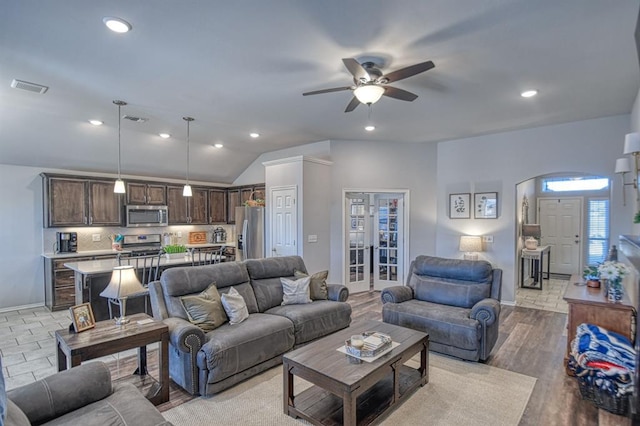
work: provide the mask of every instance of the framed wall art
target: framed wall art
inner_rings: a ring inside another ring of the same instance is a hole
[[[497,192],[487,192],[483,193],[474,193],[474,217],[478,219],[497,219],[498,215],[498,196]]]
[[[95,321],[91,306],[89,303],[83,303],[85,304],[76,305],[69,308],[71,315],[73,324],[76,332],[80,332],[95,327]]]
[[[456,193],[449,195],[449,217],[452,219],[470,219],[470,193]]]

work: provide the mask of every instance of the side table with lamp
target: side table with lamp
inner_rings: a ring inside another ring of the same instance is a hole
[[[525,239],[525,248],[522,249],[520,257],[520,284],[521,288],[526,288],[542,290],[544,275],[544,263],[546,255],[547,266],[546,277],[550,279],[550,246],[539,246],[538,242],[541,235],[541,229],[539,224],[522,224],[522,234]],[[532,278],[531,286],[526,284],[524,271],[525,267],[525,260],[529,261],[529,278]]]

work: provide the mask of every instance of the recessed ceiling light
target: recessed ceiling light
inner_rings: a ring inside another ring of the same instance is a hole
[[[124,20],[120,18],[114,17],[104,17],[103,20],[104,24],[112,31],[118,33],[124,33],[129,32],[132,28],[131,24]]]
[[[222,149],[224,145],[221,143],[217,143],[213,145],[214,147],[220,149],[221,147]]]
[[[159,133],[159,136],[164,139],[170,138],[171,136],[170,134],[166,133]]]
[[[103,124],[103,121],[98,120],[94,119],[90,119],[92,120],[89,120],[89,123],[95,126],[99,126]]]
[[[532,97],[536,95],[537,95],[538,91],[536,90],[526,90],[528,91],[523,91],[521,94],[522,97],[527,98]]]
[[[258,133],[252,132],[254,133],[250,133],[250,137],[253,138],[257,138],[261,135]]]
[[[367,125],[366,127],[365,125],[365,130],[370,132],[375,130],[375,126],[371,125]]]

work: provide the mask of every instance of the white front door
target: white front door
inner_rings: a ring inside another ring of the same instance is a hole
[[[271,191],[271,201],[269,205],[271,221],[271,256],[274,257],[297,255],[296,234],[297,236],[297,204],[296,200],[297,192],[297,188],[294,186],[290,187],[285,187],[273,188]]]
[[[388,286],[402,285],[404,260],[402,239],[404,235],[403,230],[404,204],[403,194],[394,194],[380,193],[375,195],[374,242],[374,278],[373,285],[375,290],[382,290]]]
[[[580,256],[582,252],[582,200],[578,198],[538,198],[539,220],[541,230],[541,246],[549,245],[551,253],[551,272],[559,274],[580,274]]]
[[[347,193],[345,196],[345,216],[346,261],[347,268],[345,281],[350,292],[354,293],[359,292],[370,290],[370,238],[371,220],[369,210],[369,195],[361,193]]]

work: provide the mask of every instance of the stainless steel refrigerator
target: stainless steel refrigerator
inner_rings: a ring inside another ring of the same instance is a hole
[[[265,257],[265,228],[264,224],[265,216],[264,207],[236,207],[235,216],[236,221],[237,247],[236,253],[240,260],[261,258]]]

